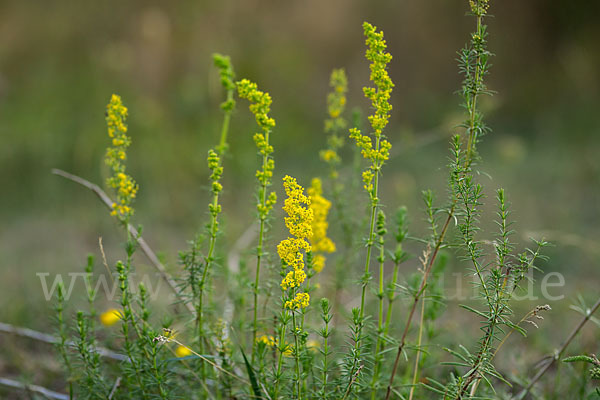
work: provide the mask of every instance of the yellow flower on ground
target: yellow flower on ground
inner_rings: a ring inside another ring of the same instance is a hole
[[[178,358],[182,358],[188,356],[192,354],[191,350],[184,346],[180,345],[176,348],[175,353]]]
[[[110,326],[113,325],[122,319],[122,314],[120,310],[114,309],[110,309],[105,312],[101,314],[100,314],[99,318],[101,323],[106,326]]]

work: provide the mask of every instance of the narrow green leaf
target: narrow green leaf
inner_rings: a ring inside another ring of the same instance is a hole
[[[254,396],[257,399],[263,399],[263,396],[257,381],[256,376],[252,367],[248,361],[248,360],[242,348],[240,346],[240,348],[248,374]]]

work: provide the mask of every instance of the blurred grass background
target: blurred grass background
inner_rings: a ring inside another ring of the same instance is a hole
[[[129,131],[134,141],[129,154],[129,169],[140,185],[135,222],[144,225],[147,240],[176,269],[176,255],[206,220],[207,189],[206,151],[216,143],[220,132],[222,91],[210,55],[216,51],[231,56],[238,78],[248,77],[273,96],[272,115],[278,123],[271,140],[275,149],[276,181],[289,172],[308,185],[311,176],[327,174],[317,154],[324,145],[323,122],[330,69],[346,67],[350,83],[349,108],[360,107],[365,115],[370,110],[360,88],[369,82],[361,25],[366,19],[384,31],[393,59],[389,73],[396,85],[392,100],[394,108],[387,134],[394,147],[394,156],[384,171],[383,203],[391,210],[400,205],[408,205],[414,233],[423,232],[420,191],[431,187],[443,199],[449,138],[462,116],[456,91],[461,81],[455,61],[456,51],[466,43],[473,21],[465,17],[466,1],[305,0],[301,2],[208,0],[171,2],[5,1],[0,2],[0,216],[0,320],[49,331],[49,304],[43,300],[37,272],[81,271],[87,252],[98,253],[97,238],[103,236],[110,262],[122,256],[118,249],[122,235],[102,205],[86,190],[49,173],[54,166],[102,184],[107,174],[102,160],[107,141],[103,110],[112,93],[121,94],[130,112]],[[492,5],[489,21],[490,48],[495,54],[488,86],[499,93],[482,103],[492,133],[481,143],[482,171],[494,178],[483,178],[491,204],[495,187],[505,187],[511,202],[521,245],[531,232],[543,232],[554,244],[544,270],[562,272],[566,275],[565,301],[555,307],[564,310],[576,293],[597,294],[600,229],[600,45],[599,2],[581,1],[560,2],[505,0]],[[252,140],[255,125],[244,101],[239,101],[230,130],[230,155],[225,164],[223,204],[227,243],[232,243],[253,221],[254,172],[258,163]],[[570,325],[565,323],[541,334],[544,341],[554,343]],[[556,321],[577,316],[556,314],[545,318]]]

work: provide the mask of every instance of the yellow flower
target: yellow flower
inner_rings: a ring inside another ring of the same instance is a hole
[[[323,269],[325,265],[326,258],[322,255],[318,254],[313,257],[313,269],[314,269],[316,273],[320,273]]]
[[[310,297],[308,293],[304,293],[300,292],[302,293],[297,293],[294,299],[285,302],[284,307],[288,309],[293,309],[306,308],[309,304]]]
[[[310,207],[313,211],[313,221],[312,225],[313,235],[311,239],[311,244],[313,252],[321,252],[330,253],[336,251],[335,244],[327,236],[328,224],[327,219],[331,206],[331,202],[326,199],[322,196],[322,184],[320,178],[314,178],[311,183],[311,187],[307,191],[311,199]]]
[[[271,335],[263,335],[258,338],[257,339],[257,343],[262,343],[266,345],[268,347],[275,347],[277,344],[277,340]]]
[[[237,87],[239,96],[248,100],[251,101],[250,110],[255,116],[256,121],[259,126],[265,130],[271,130],[275,125],[275,121],[267,115],[269,114],[272,101],[269,93],[263,92],[258,89],[256,84],[246,79],[237,82]]]
[[[292,235],[299,239],[306,239],[311,238],[313,234],[312,230],[313,212],[310,207],[311,203],[310,199],[303,193],[304,189],[296,181],[296,179],[286,175],[283,179],[287,197],[284,203],[283,209],[288,215],[285,219],[286,226]]]
[[[309,350],[317,352],[320,347],[320,343],[316,340],[312,339],[306,342],[306,346]]]
[[[106,326],[110,326],[113,325],[122,319],[122,312],[116,309],[110,309],[105,312],[101,314],[100,314],[99,318],[101,323]]]
[[[333,253],[336,249],[334,242],[327,236],[328,224],[327,218],[332,203],[322,196],[322,184],[320,178],[314,178],[308,191],[311,201],[310,207],[313,211],[313,220],[312,227],[313,235],[310,242],[312,250],[316,254],[313,259],[313,268],[318,273],[324,268],[325,262],[325,257],[321,253]]]
[[[307,277],[304,271],[304,255],[302,251],[307,252],[311,251],[311,247],[308,241],[312,236],[313,211],[310,207],[310,198],[304,195],[304,189],[298,184],[294,178],[287,176],[283,180],[287,197],[283,208],[287,215],[285,218],[285,223],[291,235],[296,237],[282,240],[278,246],[277,250],[285,268],[290,267],[293,269],[286,274],[280,285],[284,289],[299,287]],[[298,308],[295,303],[287,307],[288,301],[283,307],[290,308]],[[308,299],[306,302],[305,308],[308,304]]]
[[[272,348],[278,346],[278,340],[271,335],[263,335],[257,338],[257,343],[262,343],[266,346]],[[283,350],[283,355],[286,356],[291,356],[292,354],[293,348],[290,344],[286,342],[286,346],[284,352]]]
[[[330,94],[329,92],[327,99],[328,111],[330,119],[325,121],[325,131],[334,133],[339,129],[345,128],[347,122],[340,116],[344,111],[346,103],[347,83],[347,78],[344,69],[334,69],[331,74],[330,81],[330,87],[334,88]]]
[[[320,153],[320,157],[323,161],[327,162],[336,161],[340,160],[338,155],[334,150],[328,149],[326,150],[322,150]]]
[[[375,173],[379,173],[379,169],[389,157],[389,152],[391,145],[383,136],[383,130],[389,122],[389,118],[392,107],[389,102],[394,85],[387,71],[387,65],[393,57],[386,51],[387,46],[383,36],[383,32],[377,32],[376,28],[365,21],[363,27],[367,46],[366,57],[371,63],[370,68],[371,72],[370,79],[376,87],[364,87],[363,91],[366,97],[370,99],[375,113],[368,117],[376,140],[374,146],[371,136],[363,135],[359,129],[355,128],[350,129],[350,137],[356,141],[356,145],[361,149],[362,156],[371,162],[370,170],[363,172],[364,189],[374,197],[376,193],[371,193],[374,189],[372,182]]]
[[[108,128],[108,134],[111,139],[112,147],[108,148],[106,152],[105,161],[112,169],[112,176],[107,179],[108,185],[115,189],[117,196],[117,202],[113,205],[111,214],[124,221],[128,220],[134,211],[131,204],[136,196],[138,190],[138,186],[132,178],[126,174],[126,168],[123,162],[126,158],[126,151],[131,143],[131,139],[126,134],[127,130],[126,119],[128,112],[127,108],[123,106],[121,98],[117,95],[113,94],[110,102],[107,106],[106,120]]]
[[[193,354],[191,350],[188,348],[182,345],[180,345],[176,348],[175,353],[178,358],[182,358],[190,355]]]

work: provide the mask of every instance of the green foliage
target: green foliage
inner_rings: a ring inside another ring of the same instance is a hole
[[[509,204],[504,189],[496,190],[497,212],[489,218],[484,207],[486,193],[476,168],[480,160],[476,147],[488,130],[480,110],[480,96],[492,94],[484,82],[490,66],[485,21],[489,5],[487,0],[471,0],[468,5],[477,25],[467,46],[459,52],[459,68],[464,78],[461,93],[466,118],[451,141],[448,171],[448,197],[440,207],[432,190],[423,191],[425,230],[422,238],[410,235],[407,207],[400,207],[387,218],[380,197],[383,165],[388,161],[391,144],[383,133],[390,118],[392,82],[386,69],[392,59],[382,32],[365,22],[363,26],[373,87],[364,87],[364,94],[371,102],[374,112],[368,117],[372,132],[364,136],[356,120],[349,132],[358,150],[351,174],[344,171],[342,131],[347,127],[346,109],[347,79],[344,69],[335,69],[331,76],[325,132],[329,135],[320,156],[327,166],[329,192],[314,189],[308,197],[295,177],[285,176],[284,218],[275,209],[277,189],[272,187],[275,165],[270,137],[276,121],[269,115],[273,98],[248,79],[236,81],[230,57],[213,55],[227,99],[220,105],[224,114],[220,143],[208,152],[210,202],[206,229],[192,240],[188,250],[180,254],[181,274],[176,291],[187,309],[174,308],[166,315],[156,315],[148,287],[131,283],[139,260],[134,257],[145,242],[129,227],[137,184],[125,172],[126,150],[131,143],[124,120],[128,112],[117,95],[111,99],[107,121],[111,142],[107,156],[113,175],[108,184],[115,189],[118,201],[112,208],[124,230],[125,258],[114,265],[118,287],[118,310],[100,319],[109,331],[98,333],[92,256],[86,267],[88,310],[76,313],[74,339],[70,342],[63,284],[58,286],[56,310],[58,352],[64,365],[71,398],[155,399],[183,398],[356,399],[422,398],[423,394],[450,399],[502,398],[510,390],[511,380],[496,369],[494,358],[512,331],[526,332],[519,324],[541,318],[538,314],[550,306],[538,306],[514,324],[513,295],[541,259],[545,241],[536,241],[534,249],[515,254]],[[219,239],[221,231],[221,196],[235,196],[235,187],[228,192],[221,183],[230,150],[227,139],[235,92],[247,101],[260,131],[253,135],[260,162],[256,174],[256,251],[250,255]],[[444,351],[434,342],[443,329],[439,320],[446,308],[443,275],[452,262],[472,278],[478,294],[476,304],[461,305],[480,325],[481,337],[470,344],[457,338]],[[321,236],[325,237],[329,202],[320,195],[331,197],[335,212],[331,224],[340,238],[333,282],[326,282],[317,266],[318,250],[311,248],[319,211]],[[562,361],[592,363],[591,379],[598,379],[600,366],[595,356],[574,356]],[[126,358],[119,363],[103,358],[99,349],[103,341]],[[486,241],[481,225],[485,220],[497,223],[497,234]],[[290,233],[276,241],[269,236],[270,226],[287,227]],[[309,301],[312,295],[333,287],[333,300]],[[364,249],[357,245],[364,210],[366,214]],[[357,207],[361,179],[369,201]],[[379,266],[376,285],[372,281],[371,260],[374,256]],[[358,254],[365,256],[362,275],[355,274]],[[415,272],[400,270],[412,260],[419,265]],[[276,250],[281,262],[276,264],[269,256]],[[415,247],[420,257],[412,257],[407,249]],[[368,164],[361,174],[360,154]],[[121,333],[108,329],[118,321]],[[254,271],[247,269],[248,261],[256,262]]]

